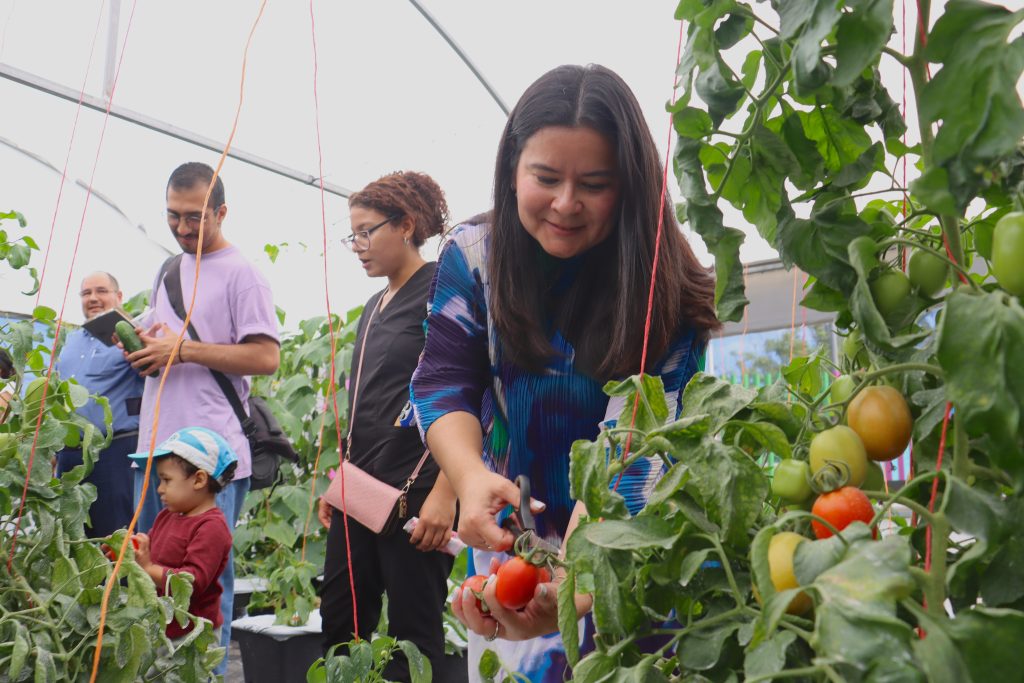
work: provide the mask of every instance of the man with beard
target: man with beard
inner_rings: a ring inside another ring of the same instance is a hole
[[[280,358],[276,313],[268,281],[224,236],[221,229],[228,211],[223,181],[205,163],[191,162],[179,166],[170,176],[166,190],[167,225],[184,253],[165,264],[155,282],[151,297],[152,310],[144,324],[148,329],[137,328],[145,348],[125,356],[138,372],[162,371],[170,357],[174,359],[161,395],[156,443],[162,442],[181,427],[205,427],[223,436],[237,456],[238,464],[233,480],[215,497],[232,531],[239,518],[251,475],[251,448],[238,417],[211,371],[218,371],[229,381],[242,406],[247,406],[251,375],[270,375],[277,371]],[[141,415],[138,452],[150,450],[160,373],[146,379]],[[196,294],[190,323],[199,339],[188,333],[175,354],[175,341],[184,323],[171,303],[168,289],[172,268],[176,268],[185,310]],[[230,638],[234,575],[232,555],[221,577],[223,615],[222,642],[226,647]],[[154,466],[138,523],[138,532],[148,532],[161,508],[157,490],[159,483]],[[145,477],[142,462],[135,476],[135,499],[139,501]],[[196,280],[197,257],[202,226],[202,250],[199,276]],[[226,658],[214,672],[224,674]]]

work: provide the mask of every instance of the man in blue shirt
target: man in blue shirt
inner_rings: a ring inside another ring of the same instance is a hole
[[[134,475],[128,455],[136,451],[141,401],[144,381],[125,359],[118,346],[109,346],[81,327],[68,335],[56,365],[59,376],[64,380],[73,378],[93,395],[104,396],[108,399],[113,418],[113,440],[109,447],[100,453],[90,474],[85,480],[97,487],[97,498],[90,509],[91,527],[85,528],[89,537],[103,537],[120,528],[126,527],[133,514],[133,491]],[[95,272],[83,279],[80,294],[83,313],[88,320],[108,310],[120,307],[123,297],[115,278],[107,272]],[[57,454],[57,471],[58,477],[83,462],[81,449],[65,448]],[[104,431],[104,411],[93,399],[77,412]]]

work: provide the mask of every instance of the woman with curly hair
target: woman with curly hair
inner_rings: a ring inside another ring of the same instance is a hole
[[[418,251],[427,238],[442,233],[449,215],[444,193],[434,180],[422,173],[396,172],[376,180],[349,198],[351,233],[341,240],[354,252],[368,276],[387,278],[387,286],[367,301],[358,325],[349,382],[349,461],[383,482],[402,489],[425,454],[417,428],[397,426],[409,399],[409,382],[423,346],[426,303],[436,264],[424,260]],[[349,571],[354,582],[360,639],[369,639],[380,618],[383,592],[388,594],[389,636],[414,643],[438,671],[444,654],[443,615],[453,557],[439,551],[449,540],[455,517],[455,493],[431,457],[426,459],[408,492],[406,517],[418,516],[419,521],[411,535],[400,532],[377,534],[348,516],[349,567],[342,513],[321,499],[318,516],[328,531],[321,610],[325,649],[355,638]],[[409,681],[408,662],[399,652],[383,673],[388,680]]]

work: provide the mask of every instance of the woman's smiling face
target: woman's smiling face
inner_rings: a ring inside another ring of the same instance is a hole
[[[551,127],[541,128],[526,141],[516,168],[515,185],[519,217],[523,226],[549,255],[559,258],[570,258],[585,252],[606,239],[614,228],[620,193],[620,187],[615,152],[610,140],[590,127]]]

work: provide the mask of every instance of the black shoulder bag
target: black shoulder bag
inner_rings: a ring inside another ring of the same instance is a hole
[[[240,399],[231,382],[223,372],[208,368],[235,414],[250,445],[252,473],[250,479],[250,491],[269,487],[277,483],[279,476],[280,458],[284,457],[294,462],[298,462],[298,456],[267,404],[262,398],[250,395],[248,400],[249,412],[247,416]],[[161,269],[161,280],[167,293],[168,300],[176,314],[184,321],[186,316],[181,285],[180,264],[182,255],[178,254],[166,260]],[[202,341],[190,320],[188,330],[192,341]]]

